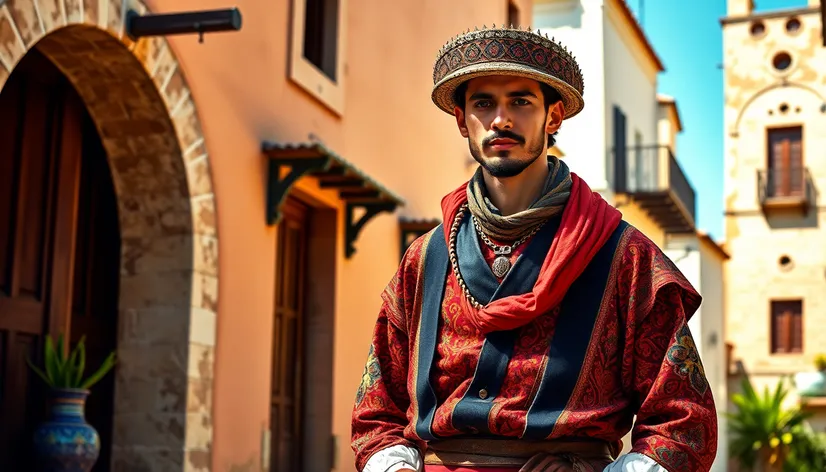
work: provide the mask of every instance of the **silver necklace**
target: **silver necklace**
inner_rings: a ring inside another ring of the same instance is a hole
[[[483,308],[483,306],[470,292],[459,270],[458,259],[456,248],[456,241],[460,225],[463,217],[463,213],[467,210],[467,204],[463,204],[460,208],[452,224],[449,239],[449,256],[453,271],[455,277],[466,298],[474,308],[478,310]]]
[[[509,257],[513,252],[514,249],[526,241],[535,234],[541,228],[544,223],[537,224],[534,228],[521,238],[509,245],[500,246],[493,243],[482,229],[475,217],[471,215],[474,226],[478,234],[485,244],[491,248],[496,256],[491,266],[492,271],[496,277],[501,278],[505,276],[510,270],[512,265]]]

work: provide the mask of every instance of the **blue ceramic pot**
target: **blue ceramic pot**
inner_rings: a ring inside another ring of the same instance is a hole
[[[34,434],[34,451],[42,472],[89,472],[97,461],[100,451],[100,440],[97,431],[85,421],[85,402],[89,394],[89,390],[69,389],[56,389],[51,391],[51,413],[49,419],[38,427]]]

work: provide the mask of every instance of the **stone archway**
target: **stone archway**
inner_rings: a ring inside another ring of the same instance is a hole
[[[82,97],[94,121],[108,155],[117,194],[122,241],[118,347],[113,446],[113,471],[187,470],[206,471],[211,470],[212,392],[218,274],[215,204],[207,151],[193,100],[173,51],[163,38],[147,38],[134,43],[123,35],[124,6],[145,13],[145,5],[127,0],[11,0],[0,6],[0,90],[18,61],[33,47],[42,52],[67,76]]]
[[[770,84],[760,89],[755,93],[748,97],[743,104],[739,106],[734,124],[730,128],[728,132],[730,137],[738,137],[742,119],[750,107],[758,100],[767,94],[777,89],[787,90],[798,89],[808,92],[822,105],[826,105],[826,97],[819,91],[815,88],[805,83],[793,82],[784,81],[784,82]]]

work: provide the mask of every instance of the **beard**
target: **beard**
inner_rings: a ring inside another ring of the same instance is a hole
[[[527,156],[522,159],[511,157],[512,150],[499,151],[498,158],[485,157],[482,150],[487,143],[494,139],[501,138],[506,138],[515,140],[524,146],[526,142],[525,138],[508,131],[499,131],[492,135],[485,138],[480,144],[469,139],[469,149],[472,156],[491,176],[499,178],[504,178],[517,176],[537,160],[543,153],[547,136],[544,132],[544,130],[540,130],[537,136],[525,150]]]

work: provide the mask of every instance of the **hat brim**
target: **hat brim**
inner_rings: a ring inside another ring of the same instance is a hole
[[[579,113],[584,108],[584,100],[580,93],[573,87],[564,81],[548,74],[539,71],[531,67],[510,62],[489,62],[481,64],[477,64],[462,68],[446,76],[434,85],[431,98],[438,108],[453,116],[455,105],[453,99],[454,92],[461,84],[471,79],[486,76],[512,76],[528,78],[544,83],[555,89],[560,94],[565,110],[565,119],[571,118]]]

